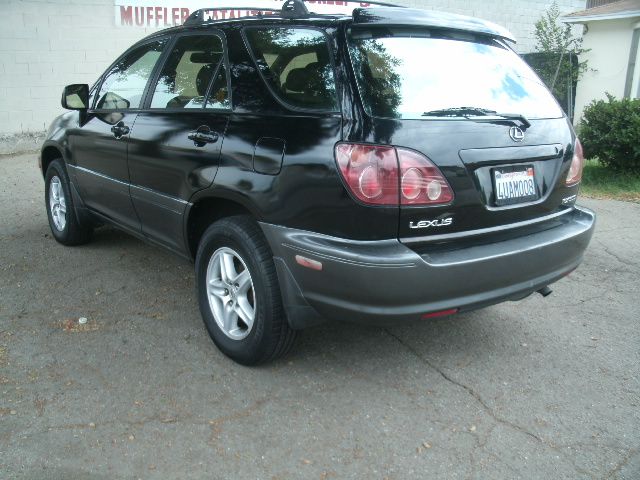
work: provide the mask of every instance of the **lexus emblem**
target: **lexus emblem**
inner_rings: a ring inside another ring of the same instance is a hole
[[[522,142],[524,138],[524,133],[522,129],[516,126],[512,126],[509,130],[509,135],[511,139],[515,142]]]

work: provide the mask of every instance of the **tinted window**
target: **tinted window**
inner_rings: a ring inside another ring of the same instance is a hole
[[[215,78],[205,105],[206,108],[220,108],[227,109],[231,108],[228,91],[226,71],[224,64],[222,64]]]
[[[258,66],[265,79],[280,98],[286,103],[299,108],[318,110],[337,110],[335,84],[328,46],[324,34],[315,30],[299,28],[279,28],[259,29],[251,28],[246,30],[247,38]]]
[[[350,33],[350,52],[363,101],[369,113],[375,116],[395,118],[423,118],[424,113],[464,107],[522,114],[530,118],[557,118],[562,116],[562,112],[555,100],[534,72],[512,51],[496,41],[468,34],[451,34],[399,29],[353,29]]]
[[[93,108],[97,92],[97,84],[94,84],[91,88],[89,94],[89,99],[88,104],[89,108]]]
[[[125,56],[107,73],[101,86],[96,109],[110,109],[123,110],[131,108],[139,108],[146,85],[157,61],[160,56],[165,40],[149,43],[134,50]]]
[[[206,105],[213,108],[225,108],[229,107],[222,43],[220,37],[213,35],[204,35],[200,36],[184,36],[177,41],[162,69],[152,97],[151,108],[203,108],[208,93],[211,99]]]

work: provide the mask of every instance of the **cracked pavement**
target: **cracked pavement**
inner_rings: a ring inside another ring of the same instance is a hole
[[[330,323],[304,332],[288,358],[263,367],[247,368],[234,364],[216,350],[206,334],[195,300],[193,266],[180,258],[110,228],[98,229],[92,244],[68,249],[51,239],[44,209],[43,183],[33,154],[0,158],[0,477],[8,479],[189,479],[193,478],[318,479],[378,478],[383,479],[636,479],[640,478],[640,284],[637,253],[640,249],[640,204],[579,199],[599,214],[595,235],[581,268],[551,287],[555,292],[545,299],[539,295],[461,315],[384,329]],[[81,316],[88,317],[85,326],[75,322]]]

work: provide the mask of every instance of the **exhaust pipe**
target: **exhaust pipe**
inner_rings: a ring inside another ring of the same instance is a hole
[[[552,290],[547,286],[544,287],[536,291],[543,297],[546,297],[552,293]]]

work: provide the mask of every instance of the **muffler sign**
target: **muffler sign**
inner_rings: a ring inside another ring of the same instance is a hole
[[[185,1],[175,0],[171,1],[155,0],[115,0],[115,26],[149,28],[165,28],[180,25],[196,10],[206,8],[218,9],[208,14],[211,20],[236,18],[248,16],[253,16],[268,12],[259,9],[281,9],[284,0],[191,0]],[[350,14],[355,7],[368,7],[369,3],[326,0],[306,1],[309,10],[319,13],[341,13]]]

